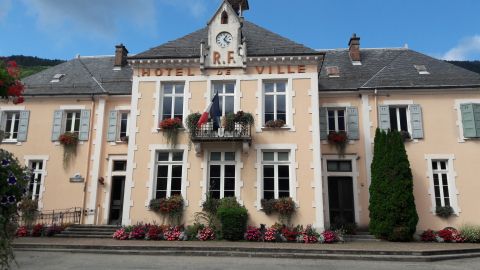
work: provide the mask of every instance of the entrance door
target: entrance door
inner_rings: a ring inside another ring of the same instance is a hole
[[[330,225],[335,226],[351,223],[355,223],[354,199],[353,188],[353,181],[352,177],[332,177],[328,177],[329,206],[330,220]]]
[[[113,176],[112,179],[111,195],[109,220],[108,224],[113,225],[121,224],[122,220],[123,204],[124,194],[125,176]]]

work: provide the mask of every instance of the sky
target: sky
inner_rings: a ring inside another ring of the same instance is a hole
[[[480,0],[279,0],[249,0],[250,10],[243,13],[246,19],[281,35],[315,49],[346,48],[352,32],[361,37],[361,47],[366,48],[399,47],[407,46],[412,49],[440,59],[453,60],[480,60],[480,21],[477,16],[480,9]],[[123,43],[132,54],[139,53],[204,27],[221,3],[221,0],[0,0],[0,56],[16,55],[20,54],[53,59],[70,60],[78,54],[85,56],[98,55],[112,55],[116,44]]]

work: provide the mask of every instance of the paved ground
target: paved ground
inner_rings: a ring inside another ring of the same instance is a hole
[[[375,242],[350,242],[338,244],[310,244],[288,243],[270,243],[248,242],[209,241],[208,242],[192,241],[177,242],[161,241],[122,241],[110,239],[85,239],[77,238],[73,239],[65,238],[17,238],[13,243],[38,244],[48,244],[69,245],[67,244],[84,245],[121,246],[140,246],[171,247],[179,247],[183,246],[192,247],[199,247],[207,249],[210,247],[232,247],[255,248],[293,249],[318,250],[360,250],[383,251],[424,251],[447,250],[470,249],[480,249],[480,244],[465,244],[443,243],[425,243],[421,242],[409,243]]]
[[[62,269],[112,269],[116,270],[127,269],[160,269],[165,270],[176,269],[174,270],[185,269],[199,270],[206,269],[230,269],[234,270],[238,269],[287,270],[293,269],[338,270],[342,269],[357,270],[398,270],[402,269],[417,270],[480,270],[480,258],[456,260],[427,263],[387,262],[347,261],[325,260],[291,259],[249,258],[201,257],[160,256],[116,255],[107,255],[37,252],[16,252],[16,256],[19,268],[15,267],[12,269],[47,269],[51,270]]]

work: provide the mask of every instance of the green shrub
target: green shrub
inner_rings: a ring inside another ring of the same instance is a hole
[[[405,239],[411,239],[416,230],[418,219],[413,193],[413,178],[403,140],[401,135],[398,131],[384,132],[377,128],[374,145],[374,155],[371,167],[372,175],[370,190],[370,202],[369,206],[370,216],[370,221],[369,228],[370,232],[379,238],[390,239],[393,241],[408,241]],[[409,237],[404,236],[408,231]]]
[[[217,210],[217,209],[219,206],[219,200],[210,196],[211,195],[207,195],[205,202],[203,202],[202,206],[202,210],[207,213],[212,214],[216,214]]]
[[[185,232],[188,238],[188,240],[193,240],[197,239],[197,235],[199,230],[204,229],[205,227],[203,224],[199,223],[195,223],[192,225],[190,225],[186,227]]]
[[[465,240],[465,242],[474,243],[480,243],[480,226],[476,225],[470,225],[469,224],[461,226],[460,231],[461,235]]]
[[[233,241],[242,240],[244,236],[246,230],[248,218],[248,212],[246,208],[238,204],[235,198],[225,198],[220,201],[219,206],[217,210],[217,216],[221,224],[221,234],[223,239]]]
[[[408,227],[395,227],[392,232],[388,237],[389,242],[390,241],[399,242],[408,242],[412,240],[414,238],[413,237]]]

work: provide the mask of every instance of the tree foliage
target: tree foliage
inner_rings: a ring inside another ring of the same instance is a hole
[[[418,219],[413,193],[413,178],[408,158],[401,134],[397,131],[385,132],[377,129],[374,143],[374,155],[371,167],[372,177],[370,188],[370,203],[369,207],[370,215],[370,232],[380,238],[387,239],[393,241],[410,241],[415,232]]]

